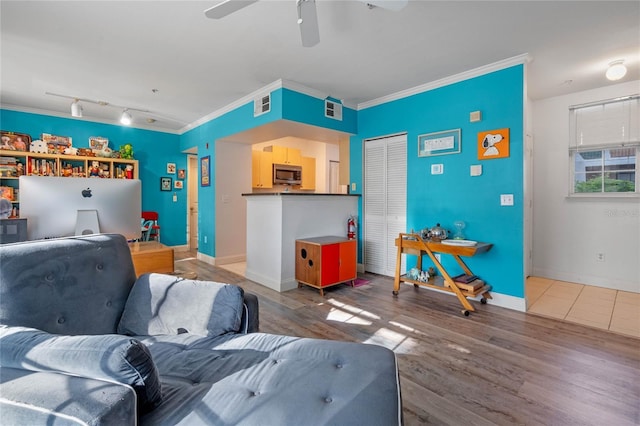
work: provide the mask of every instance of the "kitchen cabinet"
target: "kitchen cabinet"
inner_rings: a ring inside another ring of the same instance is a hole
[[[117,158],[95,157],[74,155],[36,153],[24,151],[0,150],[0,187],[5,195],[14,205],[14,212],[11,217],[17,217],[19,212],[19,176],[24,175],[42,176],[75,177],[126,178],[138,179],[139,168],[137,160],[133,160]]]
[[[273,156],[271,152],[252,150],[252,188],[273,188],[273,172],[272,168],[273,163],[272,158]]]
[[[301,150],[296,148],[290,148],[279,146],[274,145],[272,146],[268,146],[264,148],[264,152],[271,152],[273,155],[273,163],[278,164],[301,165],[302,159]]]
[[[324,288],[350,281],[353,286],[353,281],[357,278],[356,255],[356,241],[342,237],[332,236],[321,236],[323,237],[308,238],[296,240],[295,276],[299,287],[306,285],[319,289],[321,295],[324,295]]]
[[[316,158],[310,157],[301,157],[302,173],[302,181],[300,189],[303,190],[315,190],[316,184]]]

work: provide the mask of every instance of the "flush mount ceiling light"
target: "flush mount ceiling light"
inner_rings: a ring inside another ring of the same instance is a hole
[[[132,117],[130,113],[129,114],[128,109],[124,109],[120,119],[120,123],[124,125],[130,125],[132,122]]]
[[[83,115],[83,110],[82,106],[79,101],[79,99],[75,98],[71,105],[71,113],[72,117],[81,118]]]
[[[616,81],[622,79],[626,75],[627,69],[623,63],[623,60],[617,60],[610,63],[608,68],[606,72],[606,78],[611,81]]]

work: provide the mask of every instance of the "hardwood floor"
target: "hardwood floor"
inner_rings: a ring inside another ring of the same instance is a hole
[[[326,290],[323,298],[316,290],[305,287],[282,293],[275,292],[232,272],[192,259],[176,262],[177,269],[197,272],[198,278],[237,284],[258,296],[260,304],[260,328],[261,332],[379,344],[394,350],[398,357],[405,424],[478,425],[640,425],[640,339],[620,335],[603,330],[473,302],[478,310],[469,317],[461,316],[459,302],[451,296],[408,285],[402,286],[397,297],[392,296],[392,279],[371,274],[360,275],[371,283],[358,287],[339,285]]]

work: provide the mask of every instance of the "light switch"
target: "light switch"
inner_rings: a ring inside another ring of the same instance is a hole
[[[431,167],[431,173],[432,175],[436,175],[443,174],[444,170],[443,169],[443,164],[432,164]]]
[[[351,190],[352,192],[356,191],[356,183],[354,182],[355,183],[351,183]]]
[[[470,175],[473,176],[478,176],[482,175],[482,165],[471,165],[470,168]]]
[[[514,204],[514,199],[513,194],[501,194],[500,199],[500,205],[503,206],[513,206]]]
[[[173,202],[177,202],[177,195],[175,192],[173,195]]]

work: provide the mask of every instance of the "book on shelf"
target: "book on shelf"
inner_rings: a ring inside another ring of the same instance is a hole
[[[469,283],[473,281],[478,279],[478,277],[474,275],[462,274],[459,275],[451,278],[455,281],[462,283]]]

